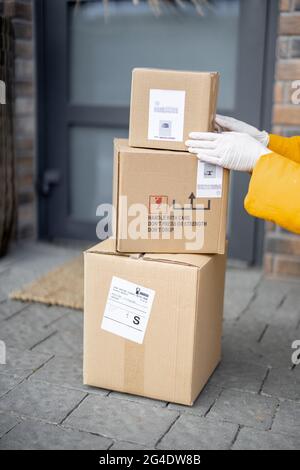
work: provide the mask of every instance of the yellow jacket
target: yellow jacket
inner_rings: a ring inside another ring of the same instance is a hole
[[[269,148],[273,153],[263,155],[258,161],[253,171],[249,186],[248,193],[245,199],[244,204],[246,210],[251,215],[271,221],[290,231],[300,234],[300,137],[293,137],[289,138],[272,135],[270,137]]]

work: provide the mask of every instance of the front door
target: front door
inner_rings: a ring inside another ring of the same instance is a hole
[[[112,0],[103,3],[99,0],[80,1],[60,0],[36,0],[37,58],[38,65],[39,179],[40,196],[39,213],[40,237],[95,239],[96,209],[99,204],[111,202],[112,160],[112,142],[114,137],[127,137],[128,127],[131,71],[133,67],[150,67],[193,70],[217,70],[222,75],[218,111],[240,118],[258,126],[268,126],[269,114],[262,114],[263,100],[269,100],[272,86],[263,94],[272,64],[275,46],[268,48],[272,26],[276,24],[276,0],[216,0],[203,7],[203,15],[198,14],[192,3],[184,2],[184,8],[174,2],[160,2],[160,11],[153,10],[153,3],[142,0],[136,4],[129,0]],[[262,224],[246,214],[243,208],[243,199],[246,192],[249,178],[247,174],[233,173],[231,181],[228,234],[230,241],[230,256],[248,263],[255,263],[262,241]]]

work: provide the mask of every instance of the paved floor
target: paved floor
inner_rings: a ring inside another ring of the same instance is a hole
[[[292,342],[300,338],[300,283],[294,282],[265,280],[259,270],[229,269],[227,274],[223,350],[223,361],[192,408],[82,386],[82,313],[66,309],[35,304],[26,304],[8,300],[8,293],[77,254],[77,249],[40,244],[23,244],[14,249],[11,254],[0,262],[0,340],[5,341],[7,348],[7,364],[0,366],[0,449],[242,449],[300,449],[300,366],[292,366]]]

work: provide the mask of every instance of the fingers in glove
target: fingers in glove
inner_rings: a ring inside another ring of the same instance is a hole
[[[221,163],[219,158],[214,156],[208,155],[204,153],[199,153],[198,156],[199,160],[216,165],[220,165]]]
[[[202,140],[210,140],[212,141],[217,139],[218,137],[218,133],[208,132],[192,132],[189,134],[189,138],[191,139]]]
[[[188,140],[184,143],[187,147],[204,148],[209,148],[211,149],[216,148],[216,143],[215,141],[195,140]]]
[[[197,147],[189,147],[188,150],[191,153],[195,153],[201,155],[199,156],[206,155],[211,157],[215,157],[218,158],[218,155],[215,149],[205,149]]]
[[[237,129],[236,128],[236,121],[234,118],[217,114],[215,120],[216,124],[220,126],[221,128],[229,130],[229,131]]]
[[[194,154],[198,154],[199,152],[199,148],[193,147],[188,147],[188,152]]]
[[[216,122],[214,122],[214,131],[218,133],[220,133],[224,131],[225,129],[225,128],[221,126]]]

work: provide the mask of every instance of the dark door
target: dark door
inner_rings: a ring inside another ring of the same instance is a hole
[[[155,14],[146,0],[135,5],[129,0],[110,0],[109,4],[96,0],[78,2],[69,0],[36,0],[37,54],[38,67],[39,177],[40,197],[39,224],[41,237],[95,239],[96,215],[97,205],[111,201],[112,160],[112,141],[114,137],[127,136],[129,109],[131,68],[140,66],[194,70],[218,70],[221,74],[219,112],[240,118],[260,127],[269,127],[270,113],[262,113],[263,108],[271,110],[272,78],[274,49],[273,34],[276,26],[277,2],[270,0],[215,0],[204,12],[203,16],[197,14],[191,3],[182,10],[167,2],[159,14]],[[246,192],[249,178],[246,174],[233,173],[231,182],[228,233],[231,257],[251,263],[257,260],[262,242],[262,223],[248,216],[243,209],[243,199]]]

